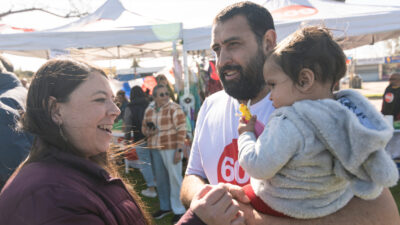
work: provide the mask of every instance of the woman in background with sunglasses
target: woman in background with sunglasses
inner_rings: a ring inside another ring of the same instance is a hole
[[[169,92],[166,86],[158,84],[153,90],[153,97],[154,101],[146,109],[142,125],[142,132],[147,138],[147,145],[150,149],[152,158],[152,164],[156,181],[156,185],[160,203],[160,211],[153,214],[154,219],[159,219],[172,212],[176,215],[172,218],[172,223],[176,223],[185,211],[185,209],[179,199],[182,180],[182,150],[184,146],[184,142],[186,135],[186,122],[185,115],[180,105],[177,104],[170,100]]]
[[[173,86],[168,80],[164,74],[158,74],[156,77],[157,85],[162,85],[166,87],[168,91],[170,99],[173,101],[178,103],[177,101],[176,94],[174,90]]]

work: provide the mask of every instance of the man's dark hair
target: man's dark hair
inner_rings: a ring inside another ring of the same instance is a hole
[[[270,29],[275,29],[273,19],[270,13],[266,8],[262,6],[248,1],[244,1],[246,2],[241,2],[233,4],[227,7],[220,12],[214,19],[214,25],[220,22],[224,22],[238,15],[243,15],[246,19],[248,24],[255,35],[258,41],[260,42],[265,33]]]
[[[6,58],[4,56],[0,55],[0,61],[8,73],[9,72],[14,72],[14,68],[12,63]]]

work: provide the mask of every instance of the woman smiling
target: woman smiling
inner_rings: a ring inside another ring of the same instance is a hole
[[[142,204],[136,193],[120,180],[108,159],[107,151],[111,140],[111,129],[115,119],[121,113],[113,101],[114,96],[109,84],[108,78],[102,70],[83,62],[67,59],[48,60],[37,72],[28,91],[27,110],[22,122],[23,128],[36,136],[35,142],[28,157],[8,181],[0,195],[0,224],[116,224],[151,224],[151,220],[142,208]]]
[[[107,77],[102,70],[87,63],[69,59],[54,59],[47,62],[36,73],[28,91],[27,104],[27,110],[22,121],[23,128],[35,135],[35,140],[29,155],[7,182],[0,194],[0,225],[136,225],[152,224],[150,217],[143,208],[143,204],[133,189],[122,181],[108,158],[108,151],[111,138],[111,129],[115,119],[121,112],[113,102],[114,96]],[[205,211],[209,210],[206,205],[202,205],[203,200],[217,199],[221,198],[221,193],[215,192],[208,193],[208,186],[193,199],[191,207],[177,225],[204,225],[201,219]],[[236,208],[232,213],[238,213]],[[216,203],[215,207],[222,207]]]

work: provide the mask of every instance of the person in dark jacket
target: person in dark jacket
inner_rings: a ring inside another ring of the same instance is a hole
[[[140,86],[135,86],[131,88],[130,95],[130,102],[126,107],[123,119],[125,124],[125,139],[129,140],[133,139],[134,142],[144,141],[143,140],[145,137],[141,130],[144,113],[149,103],[146,95],[143,91]],[[151,160],[151,155],[150,150],[145,148],[147,144],[141,144],[135,147],[136,152],[140,161],[139,168],[142,174],[147,185],[147,189],[142,190],[141,193],[144,196],[153,198],[157,196],[157,193],[155,189],[155,184],[154,177],[152,169]]]
[[[7,59],[0,55],[0,144],[0,191],[7,180],[16,168],[28,154],[34,138],[26,132],[18,130],[17,125],[19,119],[21,115],[25,110],[25,106],[27,91],[13,72],[13,66]]]
[[[102,70],[87,63],[70,59],[53,59],[45,63],[36,73],[28,91],[26,112],[22,119],[23,129],[35,135],[34,141],[27,159],[21,163],[6,183],[0,194],[0,225],[11,225],[132,225],[153,224],[151,218],[143,208],[142,202],[131,186],[129,186],[120,178],[108,156],[109,145],[112,137],[111,129],[115,119],[121,112],[113,101],[114,96],[107,77]],[[201,219],[206,208],[201,204],[203,198],[221,198],[221,193],[205,190],[193,200],[193,205],[178,224],[204,225]],[[216,203],[215,207],[222,207]]]
[[[115,98],[117,106],[118,106],[121,112],[121,114],[116,118],[116,122],[122,119],[123,119],[123,114],[124,116],[125,109],[128,103],[129,103],[124,90],[119,90],[116,94],[116,98]]]
[[[390,77],[389,81],[389,85],[386,88],[383,97],[382,105],[382,109],[381,111],[383,115],[392,115],[394,121],[400,121],[400,74],[399,72],[397,73],[393,73]]]
[[[111,89],[108,79],[102,70],[83,62],[67,59],[55,59],[47,62],[36,73],[28,92],[26,112],[23,117],[22,124],[24,129],[35,135],[35,140],[28,157],[18,168],[8,181],[0,194],[0,224],[20,225],[25,224],[33,225],[46,224],[113,224],[117,225],[140,224],[151,224],[151,219],[143,209],[142,204],[136,193],[119,178],[108,158],[108,149],[112,137],[111,128],[120,111],[113,101],[114,95]]]

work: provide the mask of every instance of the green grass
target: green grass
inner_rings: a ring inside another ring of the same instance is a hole
[[[130,170],[129,174],[124,174],[126,173],[122,170],[120,171],[121,175],[126,175],[126,177],[134,186],[135,191],[137,192],[145,204],[148,208],[147,211],[151,214],[159,210],[159,202],[157,197],[155,198],[149,198],[144,196],[140,194],[141,191],[147,188],[147,187],[144,180],[142,175],[138,169],[136,169],[130,168]],[[171,221],[173,216],[173,213],[172,213],[159,220],[154,220],[154,224],[161,225],[172,225]]]
[[[400,183],[398,183],[397,186],[390,188],[390,190],[394,198],[397,205],[397,209],[398,208],[400,214]]]
[[[137,193],[139,193],[139,194],[143,201],[148,207],[148,212],[153,213],[159,210],[159,205],[158,198],[148,198],[140,194],[140,191],[147,188],[147,187],[143,178],[142,175],[138,169],[132,169],[131,167],[129,174],[126,174],[126,176],[133,185]],[[397,186],[390,188],[390,190],[396,202],[399,212],[400,214],[400,182]],[[155,220],[155,224],[160,225],[170,225],[173,214],[171,214],[159,220]],[[122,176],[124,173],[122,170],[121,172]]]

